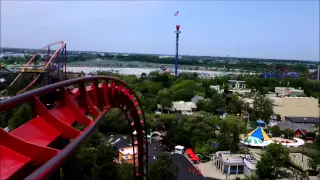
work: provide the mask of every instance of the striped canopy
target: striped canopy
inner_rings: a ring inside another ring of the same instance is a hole
[[[263,144],[263,141],[259,138],[251,136],[249,137],[245,140],[249,145],[259,145]]]

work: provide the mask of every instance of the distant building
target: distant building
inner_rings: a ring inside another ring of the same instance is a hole
[[[125,163],[134,164],[134,158],[133,147],[125,147],[127,148],[123,148],[119,149],[118,159],[120,162],[121,163]],[[138,150],[136,146],[135,148],[135,152],[139,151]],[[136,153],[136,158],[135,158],[137,161],[138,157],[137,159],[137,155]]]
[[[270,121],[269,124],[271,127],[276,125],[280,127],[280,131],[284,133],[285,129],[291,129],[291,130],[295,131],[295,137],[302,137],[308,132],[314,132],[315,130],[314,125],[320,122],[320,118],[310,117],[285,117],[285,119],[281,121]]]
[[[305,96],[304,91],[304,90],[292,88],[293,87],[275,87],[275,93],[280,97],[287,96],[291,96],[296,97],[298,96],[302,97],[300,96]]]
[[[0,58],[2,58],[9,57],[7,58],[14,57],[25,57],[25,54],[21,53],[0,53]]]
[[[304,97],[270,97],[269,95],[268,99],[270,99],[273,105],[273,110],[275,114],[280,114],[282,120],[285,117],[319,117],[319,113],[318,100],[314,98]]]
[[[232,80],[228,80],[228,83],[229,89],[244,89],[246,88],[246,84],[245,81]]]
[[[221,90],[221,89],[220,85],[210,85],[210,89],[214,89],[218,92],[222,91]]]
[[[173,55],[159,55],[159,57],[158,55],[159,59],[168,58],[175,58],[175,56]],[[179,60],[180,59],[183,57],[179,56]]]
[[[251,155],[249,154],[233,154],[229,151],[219,151],[214,154],[214,158],[213,160],[218,169],[224,173],[229,174],[244,174],[249,177],[253,175],[255,175],[256,167],[257,160]]]
[[[246,95],[251,92],[251,89],[247,89],[246,86],[246,85],[245,81],[232,80],[228,80],[229,91],[236,93],[243,94],[241,95]]]
[[[195,111],[196,111],[197,107],[195,103],[191,102],[178,101],[176,102],[171,103],[173,104],[171,111],[176,111],[184,113],[184,112],[191,113]]]

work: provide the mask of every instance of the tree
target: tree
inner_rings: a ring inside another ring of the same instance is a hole
[[[218,92],[216,90],[209,87],[207,89],[206,87],[205,94],[206,99],[207,98],[211,98],[214,94],[218,94]]]
[[[197,154],[204,155],[208,155],[214,152],[215,150],[208,142],[204,143],[204,144],[200,142],[201,143],[196,143],[195,147],[195,151]]]
[[[26,104],[22,104],[18,109],[17,111],[13,113],[13,116],[9,119],[8,124],[9,129],[12,130],[18,127],[23,124],[32,119],[32,114],[30,105]]]
[[[95,155],[97,152],[97,148],[95,147],[81,147],[78,153],[77,154],[77,158],[79,161],[82,167],[82,169],[88,178],[92,176],[92,169],[94,165],[94,159]]]
[[[260,118],[266,122],[268,125],[270,117],[273,113],[272,104],[270,100],[264,97],[261,96],[254,99],[253,108],[253,114],[256,118]]]
[[[273,125],[270,129],[270,133],[271,131],[272,136],[278,137],[280,134],[280,127],[276,125],[274,127]]]
[[[243,101],[238,98],[240,97],[234,94],[232,94],[230,99],[227,105],[227,111],[230,113],[235,114],[239,113],[240,114],[244,108],[244,104],[245,105]]]
[[[88,147],[98,147],[101,143],[102,139],[102,135],[99,133],[97,129],[95,129],[88,140],[84,142],[83,146]]]
[[[148,86],[148,90],[151,95],[157,95],[158,92],[162,89],[163,89],[163,87],[161,83],[149,83]]]
[[[171,108],[172,106],[172,100],[171,95],[168,89],[163,89],[159,91],[157,95],[156,100],[162,107],[163,108]]]
[[[8,122],[8,126],[10,130],[12,130],[18,127],[24,123],[24,122],[23,118],[19,115],[15,114]]]
[[[149,74],[149,78],[151,81],[158,82],[168,82],[170,79],[168,74],[166,73],[161,73],[153,71],[154,72],[150,72]]]
[[[275,179],[277,176],[279,172],[279,168],[283,166],[285,163],[289,162],[289,150],[280,144],[277,144],[273,143],[269,145],[266,148],[264,154],[263,152],[259,161],[258,160],[257,169],[257,175],[258,175],[260,179]]]
[[[118,109],[114,108],[116,109],[111,109],[103,118],[99,124],[98,129],[101,133],[116,132],[125,133],[129,133],[131,132],[131,128],[126,117],[120,109]]]
[[[146,73],[142,73],[141,75],[141,79],[146,79],[147,77]]]
[[[149,168],[149,179],[152,180],[176,180],[178,177],[179,168],[175,165],[172,163],[172,159],[170,155],[166,153],[162,153],[157,156],[157,160],[154,161],[150,163]]]
[[[237,116],[227,116],[227,117],[219,122],[220,132],[217,139],[218,143],[218,149],[221,150],[226,150],[231,149],[231,151],[235,151],[238,150],[238,146],[240,139],[239,137],[240,133],[243,133],[245,129],[245,123],[243,119]]]
[[[105,143],[102,143],[98,146],[97,151],[94,157],[93,164],[94,164],[92,170],[92,180],[96,180],[113,179],[117,179],[117,167],[116,163],[113,162],[113,158],[115,155],[115,153],[113,152],[111,147],[106,145]]]
[[[267,154],[262,154],[261,157],[256,166],[257,168],[257,174],[261,180],[266,179],[275,179],[276,177],[276,169],[278,168],[274,158],[271,155]]]
[[[285,138],[290,139],[292,139],[294,137],[295,131],[290,129],[286,129],[285,128],[284,133]]]
[[[207,100],[202,99],[200,100],[196,103],[197,107],[197,110],[200,111],[204,111],[207,106],[206,106],[207,104]]]
[[[316,170],[318,165],[320,164],[317,164],[315,160],[311,158],[308,159],[308,164],[309,168],[313,169],[311,170]]]
[[[132,179],[133,173],[133,168],[132,164],[125,163],[121,163],[123,164],[118,165],[117,172],[117,180],[128,180]]]
[[[172,96],[174,101],[190,101],[193,96],[194,98],[195,92],[190,89],[178,89],[180,90],[173,91],[173,92]]]
[[[280,166],[289,161],[289,152],[288,148],[285,147],[280,144],[277,144],[273,143],[269,145],[266,148],[265,152],[268,154],[269,154],[276,159],[278,165]]]
[[[231,141],[230,148],[233,152],[234,151],[238,150],[238,145],[240,141],[240,133],[243,133],[245,129],[245,123],[243,119],[237,116],[230,116],[230,115],[225,118],[225,121],[227,121],[227,126],[228,124],[231,135]]]

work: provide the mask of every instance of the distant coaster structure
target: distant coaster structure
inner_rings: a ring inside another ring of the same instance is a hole
[[[275,63],[269,66],[266,65],[264,69],[265,71],[263,74],[263,75],[265,79],[270,78],[287,78],[285,77],[298,78],[299,76],[299,74],[298,73],[293,71],[289,71],[285,66],[280,64],[275,64]],[[308,73],[305,77],[309,79],[318,79],[319,81],[319,69],[318,72]]]
[[[22,66],[18,74],[14,79],[9,85],[8,87],[12,86],[15,83],[25,74],[31,74],[32,80],[27,86],[20,90],[17,94],[23,93],[27,90],[33,85],[40,81],[43,86],[49,85],[58,81],[62,81],[67,79],[66,71],[66,67],[67,51],[66,49],[67,45],[63,40],[58,42],[52,43],[44,47],[38,52],[31,57],[27,63]],[[4,67],[1,69],[9,71],[11,71]],[[39,61],[38,57],[41,55],[43,56]],[[53,50],[55,46],[58,46],[57,49]],[[6,90],[6,89],[1,92],[2,95]]]

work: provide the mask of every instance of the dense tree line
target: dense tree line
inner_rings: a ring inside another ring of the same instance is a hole
[[[188,56],[184,56],[179,59],[179,65],[188,65],[208,67],[215,68],[224,68],[227,70],[234,69],[247,70],[257,72],[275,72],[280,73],[284,71],[292,71],[300,73],[304,73],[308,71],[306,64],[296,61],[277,61],[265,59],[253,59],[247,58],[225,57],[206,57]],[[156,55],[136,54],[132,54],[126,55],[118,54],[102,53],[104,54],[96,53],[88,53],[83,52],[79,53],[72,53],[68,55],[67,62],[78,62],[95,59],[109,60],[126,61],[130,62],[135,61],[162,64],[174,64],[175,60],[175,57],[160,58]],[[29,54],[24,57],[3,57],[1,60],[6,64],[22,64],[28,61],[31,57]],[[317,68],[315,63],[309,62],[308,67],[312,69]],[[43,57],[37,56],[36,59],[40,62],[46,59]],[[268,63],[276,63],[274,64],[268,65]]]

